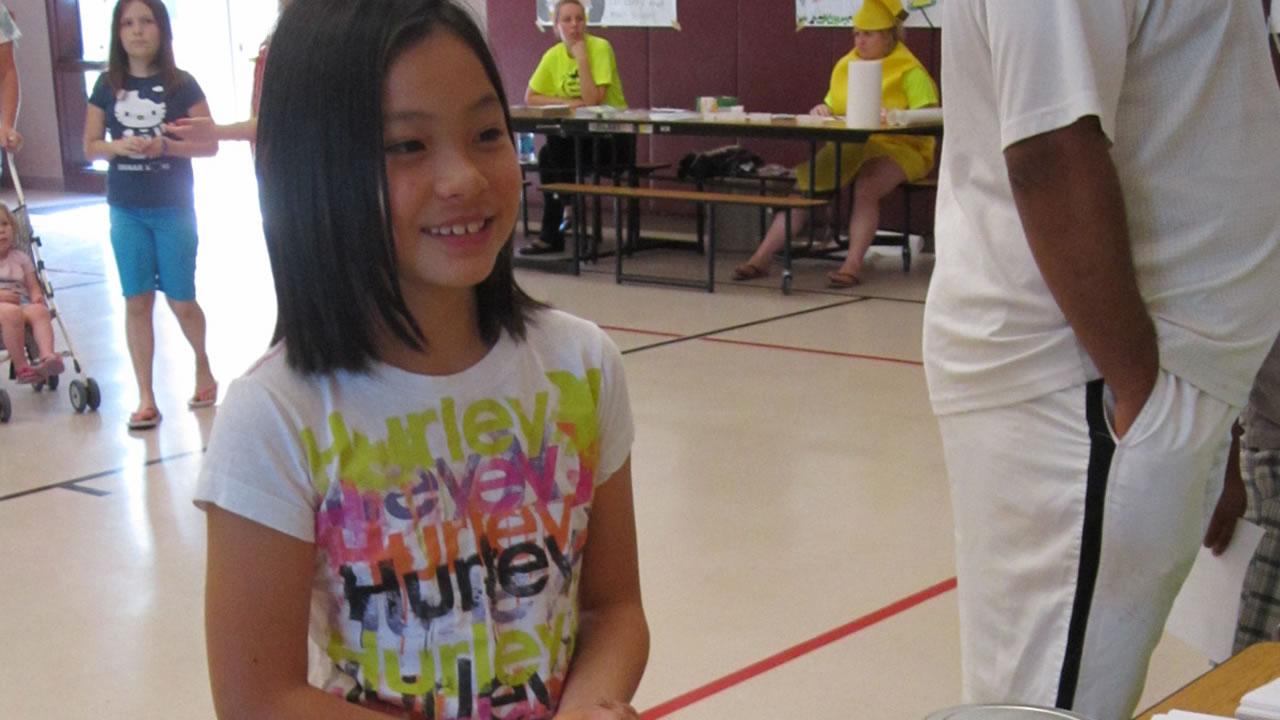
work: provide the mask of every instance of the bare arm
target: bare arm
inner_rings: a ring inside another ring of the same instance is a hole
[[[185,140],[178,139],[176,140],[166,140],[164,154],[169,156],[190,158],[214,156],[218,149],[217,139],[196,140],[192,139]],[[189,118],[204,119],[212,119],[207,101],[202,100],[191,106],[188,114]]]
[[[90,103],[87,108],[83,141],[84,154],[88,160],[105,159],[109,160],[121,155],[142,153],[149,142],[143,138],[124,138],[112,141],[106,140],[106,120],[105,111]]]
[[[236,123],[222,124],[214,123],[211,117],[188,117],[182,118],[171,124],[166,124],[163,129],[165,133],[184,141],[201,142],[244,141],[252,142],[256,140],[257,126],[257,118],[252,118]]]
[[[576,647],[560,706],[560,714],[568,716],[586,711],[601,701],[629,701],[640,682],[649,653],[649,633],[641,602],[629,458],[620,469],[599,488],[593,502],[580,586],[580,622]]]
[[[579,68],[579,80],[582,100],[585,105],[598,105],[602,103],[606,94],[607,86],[598,86],[595,81],[590,64],[590,57],[586,47],[585,37],[583,40],[576,42],[570,50]]]
[[[572,107],[583,106],[583,100],[576,98],[571,99],[545,95],[534,91],[527,87],[525,97],[525,104],[529,106],[562,105],[568,105]]]
[[[40,304],[44,303],[44,295],[42,286],[34,270],[28,270],[24,272],[24,280],[27,287],[29,297],[31,302],[36,304]]]
[[[210,678],[217,718],[242,720],[387,720],[384,714],[353,705],[307,684],[307,639],[315,546],[216,507],[209,507],[205,622]]]
[[[1090,116],[1057,130],[1039,135],[1010,146],[1004,153],[1016,205],[1036,263],[1065,318],[1116,398],[1114,430],[1123,437],[1147,400],[1158,373],[1159,361],[1154,325],[1138,289],[1129,240],[1122,192],[1107,140],[1096,117]]]
[[[14,42],[7,42],[0,46],[0,145],[6,150],[19,150],[24,142],[21,134],[17,132],[16,125],[20,103],[20,81],[13,54]]]

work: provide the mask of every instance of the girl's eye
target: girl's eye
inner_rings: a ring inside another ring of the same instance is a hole
[[[393,143],[387,146],[385,150],[386,154],[399,155],[424,151],[425,149],[425,144],[417,140],[411,140]]]
[[[484,143],[491,143],[502,139],[505,133],[499,128],[488,128],[479,134],[479,140]]]

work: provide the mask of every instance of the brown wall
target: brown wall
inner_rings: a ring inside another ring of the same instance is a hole
[[[794,3],[789,0],[699,0],[679,4],[679,29],[601,28],[594,31],[614,46],[628,104],[633,107],[680,107],[692,109],[697,95],[736,95],[751,112],[804,113],[824,98],[833,64],[853,46],[850,29],[795,29]],[[537,29],[534,3],[530,0],[487,0],[488,32],[512,103],[521,104],[528,79],[545,50],[555,42],[554,33]],[[640,160],[675,162],[686,152],[735,141],[731,138],[660,138],[641,144]],[[807,157],[807,149],[796,143],[751,141],[748,146],[768,161],[793,165]],[[935,75],[939,58],[938,31],[909,29],[907,43]]]

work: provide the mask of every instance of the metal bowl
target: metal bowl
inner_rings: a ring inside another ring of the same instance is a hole
[[[996,704],[994,705],[972,705],[950,708],[930,714],[925,720],[1089,720],[1083,716],[1062,710],[1021,705]]]

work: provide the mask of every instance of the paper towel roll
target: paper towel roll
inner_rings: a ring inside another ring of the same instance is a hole
[[[943,124],[943,112],[941,108],[923,108],[911,110],[901,109],[889,110],[886,116],[886,124],[891,127],[902,127],[914,125],[924,125]]]
[[[847,126],[853,128],[873,129],[881,126],[880,117],[883,71],[882,61],[851,61],[848,65],[848,75],[846,121]]]

